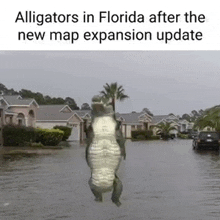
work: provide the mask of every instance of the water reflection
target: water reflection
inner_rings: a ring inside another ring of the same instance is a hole
[[[200,181],[200,185],[198,186],[198,190],[203,193],[202,194],[202,198],[199,202],[200,206],[204,209],[205,208],[207,212],[207,216],[212,217],[219,218],[220,214],[219,205],[220,207],[220,156],[219,151],[196,151],[193,153],[197,156],[195,158],[197,162],[198,166],[199,175]]]
[[[119,171],[119,175],[124,184],[124,189],[121,197],[122,205],[119,209],[110,201],[111,193],[105,195],[103,203],[95,203],[92,195],[88,186],[88,178],[90,171],[85,161],[84,154],[84,145],[80,145],[75,142],[66,143],[62,150],[48,151],[47,155],[46,153],[27,155],[0,156],[0,220],[29,219],[37,220],[40,219],[65,219],[69,220],[76,219],[94,219],[98,220],[123,219],[140,219],[187,220],[191,219],[208,220],[219,219],[220,213],[219,209],[220,201],[220,159],[219,152],[211,151],[193,151],[192,148],[191,140],[173,140],[171,141],[127,142],[127,158],[122,163]]]

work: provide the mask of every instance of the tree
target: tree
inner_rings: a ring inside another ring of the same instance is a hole
[[[215,129],[216,131],[220,131],[220,106],[215,106],[211,108],[204,111],[202,115],[200,117],[199,116],[195,122],[194,127],[195,128],[203,129],[208,126]]]
[[[157,134],[160,134],[163,140],[167,140],[170,136],[170,131],[174,130],[178,130],[173,126],[172,125],[171,126],[172,122],[163,122],[156,126],[158,129]]]
[[[104,87],[104,90],[99,93],[103,96],[101,97],[104,98],[108,100],[108,101],[112,100],[111,101],[113,107],[114,112],[115,110],[115,104],[116,100],[124,101],[123,100],[130,97],[124,94],[124,90],[122,85],[118,86],[117,82],[113,83],[110,84],[110,86],[107,82],[103,87]]]
[[[192,110],[191,113],[191,121],[195,121],[200,115],[199,114],[196,110]]]
[[[182,117],[182,119],[184,119],[190,122],[191,120],[191,118],[189,114],[183,114]]]
[[[88,103],[83,103],[81,106],[81,110],[91,110],[91,109]]]
[[[0,90],[2,94],[3,94],[7,93],[8,89],[7,90],[6,86],[1,83],[0,84]]]
[[[76,103],[74,99],[69,97],[66,97],[65,100],[65,104],[69,105],[69,107],[73,110],[79,110],[79,108]]]
[[[143,108],[142,112],[145,112],[151,116],[153,116],[153,113],[147,108]]]
[[[200,116],[203,115],[204,111],[205,110],[200,109],[198,112]]]

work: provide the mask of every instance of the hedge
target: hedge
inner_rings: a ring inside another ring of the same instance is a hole
[[[49,146],[55,146],[59,144],[62,140],[64,133],[65,132],[58,129],[45,129],[37,128],[36,131],[36,142],[40,142],[44,145]]]
[[[72,128],[65,126],[54,126],[54,129],[58,129],[62,131],[64,131],[64,135],[63,136],[62,141],[66,141],[69,137],[71,135],[72,129]]]
[[[153,133],[153,131],[151,130],[134,130],[136,131],[131,131],[131,135],[132,139],[142,139],[140,140],[150,139],[152,137]]]
[[[25,143],[30,142],[35,142],[36,140],[36,133],[34,128],[30,127],[21,126],[15,125],[7,125],[3,127],[3,134],[4,146],[18,146],[25,145]]]
[[[178,133],[177,136],[178,138],[185,139],[189,139],[189,135],[188,134]]]
[[[157,135],[153,135],[148,139],[151,140],[159,140],[160,138],[161,137]]]

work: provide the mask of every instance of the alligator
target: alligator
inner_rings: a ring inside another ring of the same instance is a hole
[[[95,201],[102,202],[102,193],[108,192],[113,190],[112,195],[112,202],[116,204],[118,207],[122,204],[119,199],[122,192],[123,186],[121,181],[116,174],[120,164],[122,157],[126,158],[125,145],[125,140],[123,137],[120,127],[120,123],[116,121],[116,117],[111,104],[107,104],[102,102],[100,97],[95,96],[92,100],[92,121],[90,126],[88,127],[87,134],[86,161],[91,170],[91,176],[89,180],[89,185],[91,190],[95,197]]]

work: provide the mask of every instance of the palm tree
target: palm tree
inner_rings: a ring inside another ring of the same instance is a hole
[[[195,121],[194,128],[198,128],[203,129],[208,126],[215,129],[216,131],[220,131],[220,106],[217,106],[213,107],[204,111],[203,115],[202,115]]]
[[[127,98],[129,98],[130,97],[124,94],[124,90],[122,85],[118,86],[117,82],[113,83],[110,84],[110,86],[107,82],[103,87],[104,87],[104,90],[99,93],[102,95],[102,98],[109,100],[107,101],[111,100],[114,112],[115,110],[115,104],[116,100],[118,100],[122,101]]]
[[[173,123],[171,122],[163,122],[156,126],[158,129],[157,134],[160,134],[162,138],[162,139],[167,140],[170,136],[170,131],[175,130],[177,130],[176,127],[175,127],[171,125]]]

